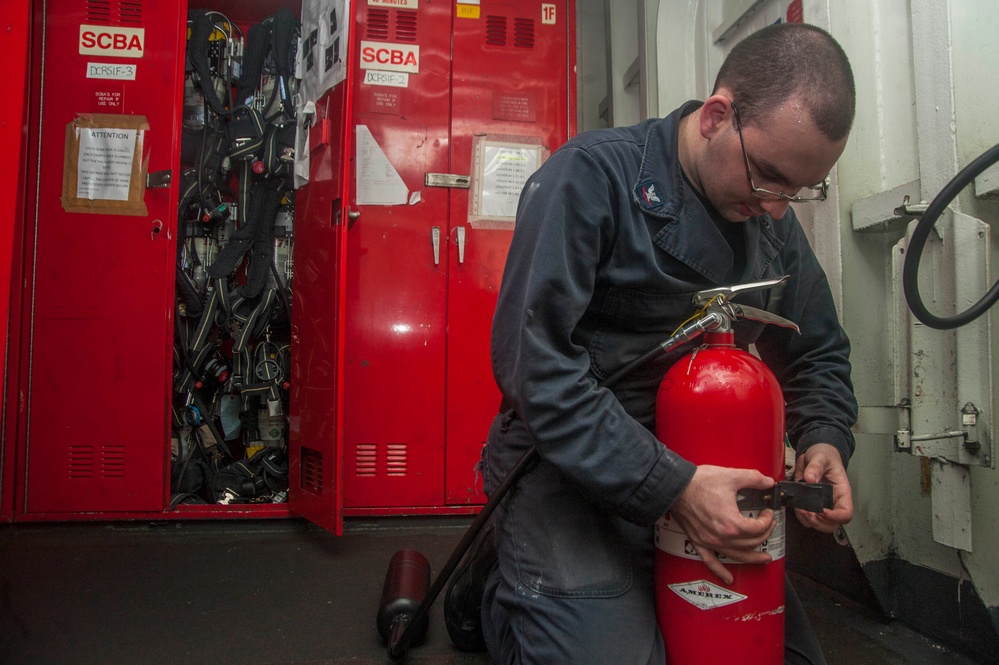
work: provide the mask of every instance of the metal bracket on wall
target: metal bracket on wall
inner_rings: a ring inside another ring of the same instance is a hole
[[[925,490],[931,494],[933,537],[935,541],[953,548],[972,552],[971,484],[970,467],[975,466],[994,468],[987,428],[979,426],[981,410],[970,401],[961,408],[961,429],[925,434],[913,434],[911,427],[911,406],[908,400],[903,400],[898,410],[899,428],[894,435],[894,450],[923,458],[924,473],[928,479]]]
[[[993,467],[993,458],[990,441],[986,430],[979,427],[979,415],[983,412],[970,402],[966,403],[961,409],[962,429],[928,434],[912,434],[910,422],[911,413],[907,399],[902,402],[899,412],[899,428],[894,435],[895,452],[904,452],[918,456],[971,466]]]
[[[894,209],[894,215],[902,217],[918,217],[924,214],[929,204],[925,202],[921,202],[917,204],[910,203],[910,195],[904,195],[902,204]]]

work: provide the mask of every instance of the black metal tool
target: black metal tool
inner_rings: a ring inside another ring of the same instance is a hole
[[[833,486],[828,483],[809,483],[798,481],[778,481],[771,489],[761,490],[743,488],[738,492],[737,501],[738,508],[744,511],[770,509],[776,510],[782,507],[796,508],[811,512],[821,512],[825,509],[832,509],[834,505],[833,500]]]

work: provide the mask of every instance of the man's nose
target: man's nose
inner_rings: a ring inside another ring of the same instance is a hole
[[[778,219],[784,216],[790,203],[787,199],[779,199],[775,200],[759,200],[759,206],[769,214],[773,219]]]

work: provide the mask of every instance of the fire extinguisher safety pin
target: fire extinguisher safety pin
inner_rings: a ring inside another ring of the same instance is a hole
[[[799,481],[778,481],[771,489],[761,490],[744,488],[739,491],[737,497],[737,506],[744,511],[761,510],[769,508],[775,510],[784,507],[798,508],[810,512],[822,512],[825,508],[833,509],[833,489],[830,483],[807,483]]]

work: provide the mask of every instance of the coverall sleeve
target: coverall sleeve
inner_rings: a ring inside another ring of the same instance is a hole
[[[857,418],[857,405],[850,376],[850,343],[840,323],[827,279],[808,243],[803,231],[792,213],[779,222],[786,234],[784,252],[786,273],[792,277],[784,291],[779,313],[799,325],[801,333],[769,325],[756,342],[760,356],[774,372],[782,386],[786,406],[787,434],[798,455],[812,445],[820,442],[832,444],[839,450],[846,466],[854,448],[854,439],[851,428]]]
[[[492,361],[499,388],[526,426],[541,457],[574,482],[599,506],[637,524],[653,524],[669,507],[693,477],[695,466],[665,448],[651,432],[630,416],[608,389],[600,387],[590,371],[588,350],[574,338],[574,330],[590,304],[600,266],[613,249],[617,227],[631,203],[619,194],[630,189],[614,180],[628,169],[597,161],[585,150],[574,148],[558,150],[527,183],[521,197],[516,226],[498,300],[492,332]]]

